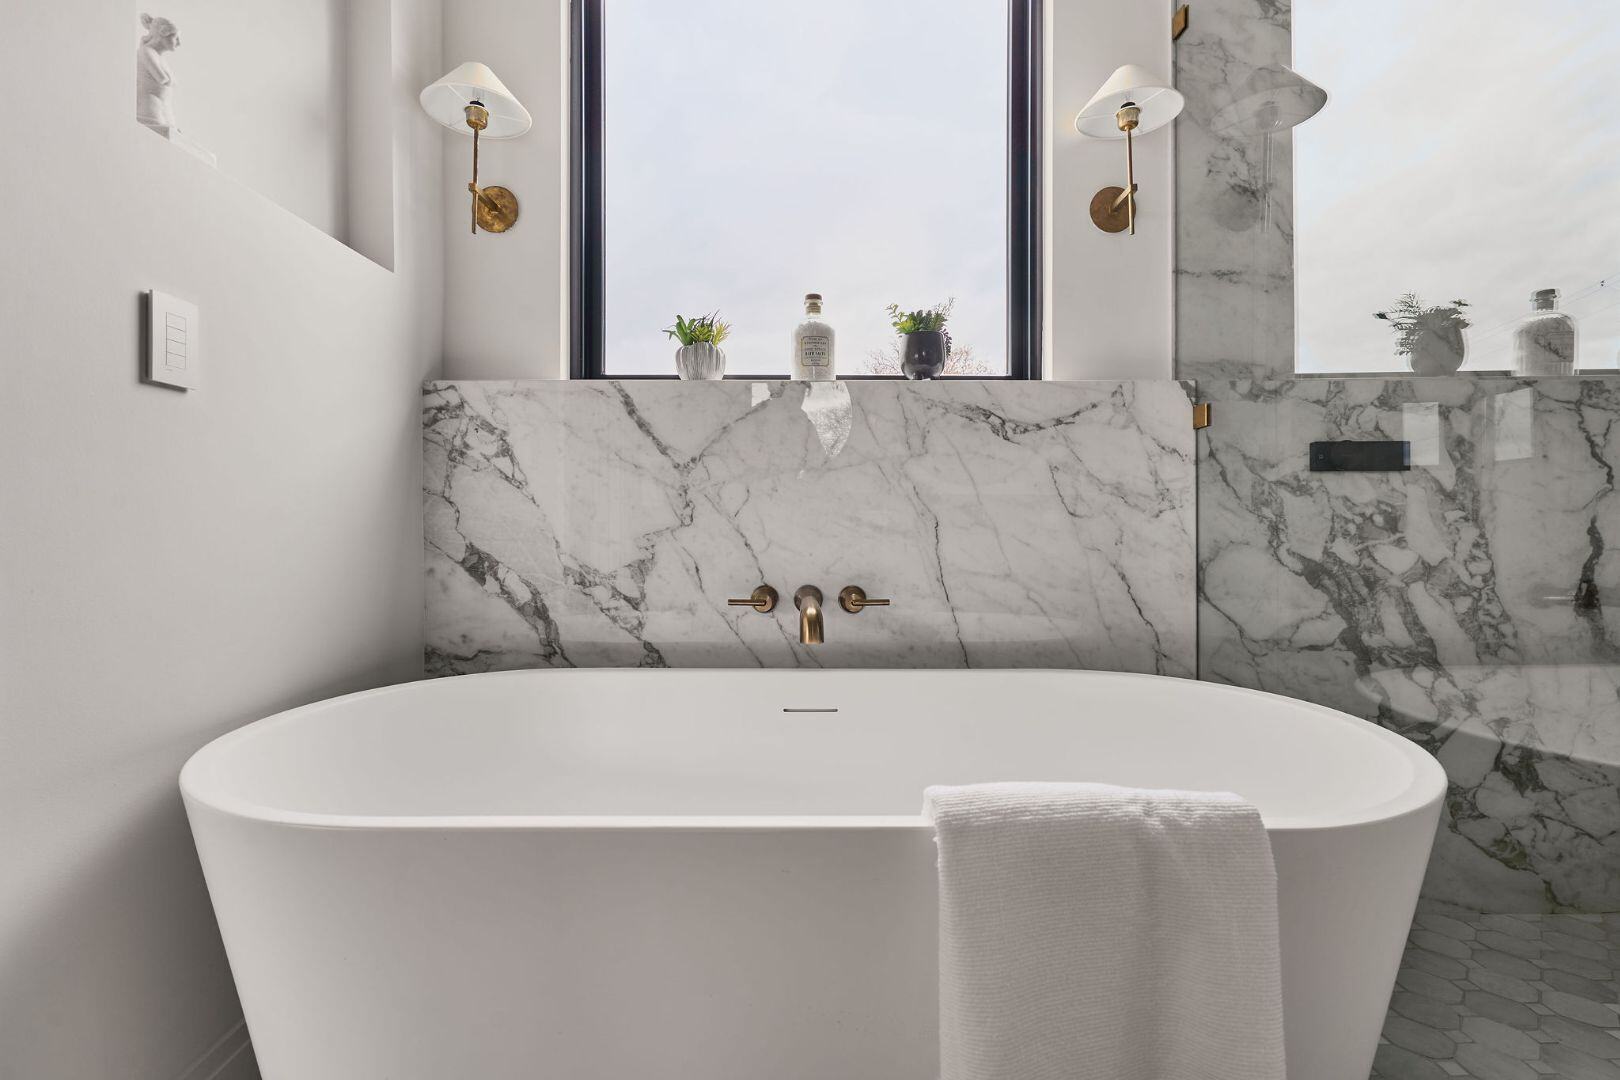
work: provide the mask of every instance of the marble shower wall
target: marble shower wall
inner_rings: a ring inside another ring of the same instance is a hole
[[[1200,677],[1284,693],[1374,719],[1434,749],[1452,778],[1447,813],[1426,888],[1429,897],[1483,912],[1620,911],[1620,558],[1614,468],[1620,461],[1620,379],[1295,379],[1292,135],[1234,136],[1229,126],[1265,68],[1292,64],[1292,0],[1197,0],[1188,32],[1174,46],[1175,80],[1188,102],[1176,126],[1176,369],[1217,412],[1200,449]],[[1414,468],[1405,473],[1311,474],[1305,456],[1313,439],[1411,439]],[[1579,609],[1571,597],[1583,579],[1598,587],[1599,605]]]
[[[1296,696],[1376,720],[1434,750],[1451,778],[1448,808],[1425,891],[1432,898],[1486,911],[1620,910],[1620,510],[1614,471],[1620,460],[1620,378],[1523,379],[1444,378],[1200,382],[1200,398],[1213,402],[1214,424],[1202,434],[1199,467],[1200,665],[1202,677]],[[1410,472],[1310,473],[1306,453],[1314,439],[1409,439]],[[1577,606],[1573,596],[1584,579],[1599,590],[1597,606]]]
[[[1177,375],[1187,380],[1292,374],[1295,350],[1292,137],[1287,131],[1269,137],[1232,135],[1229,125],[1245,112],[1244,97],[1264,78],[1263,69],[1292,63],[1291,0],[1196,0],[1188,29],[1173,46],[1174,80],[1187,102],[1175,125],[1176,250],[1175,289]]]
[[[428,668],[435,675],[536,666],[726,666],[1081,667],[1192,676],[1195,670],[1194,444],[1188,387],[1178,383],[845,382],[826,384],[767,382],[430,382],[424,396]],[[800,647],[791,594],[804,583],[819,585],[829,604],[825,646]],[[851,582],[894,604],[851,616],[836,607],[836,592]],[[770,615],[725,605],[765,581],[779,589],[783,604]]]

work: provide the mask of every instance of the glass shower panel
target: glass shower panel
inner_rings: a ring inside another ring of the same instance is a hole
[[[1199,0],[1188,30],[1174,45],[1175,80],[1188,102],[1176,126],[1178,376],[1192,378],[1308,373],[1448,375],[1465,371],[1561,376],[1620,368],[1620,227],[1611,208],[1620,180],[1620,28],[1605,0],[1556,0],[1536,5],[1490,0],[1460,6],[1445,0]]]
[[[1436,752],[1452,781],[1426,889],[1427,897],[1487,912],[1620,909],[1620,498],[1614,483],[1620,456],[1620,378],[1527,379],[1457,376],[1452,378],[1202,380],[1198,397],[1212,403],[1214,423],[1201,434],[1199,454],[1200,677],[1310,700],[1380,723]],[[1344,441],[1361,447],[1341,459],[1367,458],[1367,443],[1393,442],[1391,460],[1410,464],[1387,471],[1312,471],[1311,444]]]

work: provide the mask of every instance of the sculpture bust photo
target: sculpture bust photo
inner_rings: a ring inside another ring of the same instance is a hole
[[[211,165],[216,164],[215,156],[181,133],[175,118],[173,103],[174,76],[165,57],[181,45],[178,28],[172,20],[141,13],[140,20],[144,33],[139,42],[136,61],[136,115],[139,122],[169,140],[180,145]]]
[[[139,44],[137,55],[137,84],[136,107],[139,122],[165,135],[175,126],[171,100],[173,76],[164,56],[180,46],[179,30],[171,20],[142,13],[140,20],[146,31]]]

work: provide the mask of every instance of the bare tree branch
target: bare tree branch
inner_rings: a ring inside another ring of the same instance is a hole
[[[984,361],[977,358],[971,345],[958,345],[953,343],[945,364],[941,372],[941,376],[987,376],[995,374]],[[868,352],[866,374],[881,375],[902,375],[902,354],[900,338],[896,338],[883,349]]]

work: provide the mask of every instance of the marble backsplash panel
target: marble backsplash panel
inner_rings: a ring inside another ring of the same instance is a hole
[[[1194,445],[1188,387],[1181,383],[845,382],[819,385],[762,381],[430,382],[424,395],[428,668],[435,675],[536,666],[722,666],[1079,667],[1192,676],[1195,672]],[[790,595],[805,582],[821,587],[830,607],[823,646],[801,647]],[[836,607],[836,592],[851,582],[894,604],[852,616]],[[783,602],[771,615],[726,605],[764,581],[778,588]]]
[[[1288,379],[1200,383],[1200,397],[1213,403],[1215,421],[1199,445],[1200,663],[1202,677],[1300,697],[1375,720],[1429,746],[1447,768],[1452,788],[1426,891],[1432,898],[1494,911],[1620,910],[1620,503],[1613,470],[1620,457],[1620,378],[1517,379],[1465,377],[1441,379]],[[1307,460],[1309,442],[1326,439],[1397,439],[1411,442],[1410,472],[1310,473]],[[1597,588],[1595,606],[1574,602],[1583,579]]]

